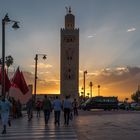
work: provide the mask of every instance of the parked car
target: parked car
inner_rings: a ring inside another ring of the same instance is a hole
[[[135,110],[135,109],[137,105],[137,104],[138,103],[134,102],[130,104],[131,110]]]
[[[125,110],[126,108],[126,106],[124,102],[119,102],[118,105],[118,109]]]
[[[140,111],[140,104],[138,103],[131,103],[131,110],[135,110]]]

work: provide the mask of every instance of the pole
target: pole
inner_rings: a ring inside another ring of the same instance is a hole
[[[2,88],[2,94],[4,97],[5,99],[5,74],[4,70],[5,64],[5,22],[3,18],[2,20],[2,80],[1,78],[2,82],[1,80]]]
[[[35,60],[35,75],[34,88],[34,95],[36,99],[36,91],[37,79],[37,65],[38,55],[36,53]]]
[[[83,86],[84,98],[84,102],[85,100],[85,70],[84,72],[84,77],[83,82]]]
[[[84,71],[83,83],[83,87],[84,97],[84,102],[85,100],[85,76],[87,73],[87,71]]]
[[[35,77],[34,81],[35,79],[34,84],[34,99],[36,99],[36,90],[37,88],[36,89],[37,85],[37,65],[38,57],[39,55],[43,55],[43,59],[45,60],[46,58],[46,54],[36,54],[35,57]]]
[[[1,77],[2,92],[2,96],[4,96],[4,99],[6,95],[5,90],[5,27],[6,23],[13,22],[14,23],[12,27],[12,28],[16,29],[20,28],[19,27],[17,23],[19,22],[12,20],[10,20],[8,16],[8,14],[6,14],[4,18],[2,20],[2,77],[1,75],[2,79]]]
[[[89,85],[90,87],[90,91],[91,97],[92,99],[92,87],[93,85],[91,81]]]

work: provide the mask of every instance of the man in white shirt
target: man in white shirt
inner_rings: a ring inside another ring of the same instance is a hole
[[[60,98],[59,100],[57,95],[56,98],[53,103],[54,113],[55,118],[55,122],[54,122],[56,126],[57,123],[59,127],[60,123],[60,116],[61,112],[62,104],[60,100]]]
[[[69,125],[70,113],[70,112],[72,108],[72,103],[69,98],[71,97],[67,96],[66,97],[63,104],[64,114],[64,123],[65,125]]]

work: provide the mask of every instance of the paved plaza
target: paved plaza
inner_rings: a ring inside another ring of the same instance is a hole
[[[61,115],[61,123],[60,127],[54,125],[54,117],[52,112],[51,117],[48,126],[45,126],[44,123],[43,113],[41,114],[41,118],[37,119],[35,115],[34,116],[32,121],[28,123],[27,116],[26,114],[23,118],[13,120],[12,122],[12,126],[7,128],[7,134],[5,135],[0,134],[0,140],[47,140],[45,139],[52,140],[130,140],[134,139],[135,140],[139,140],[140,136],[140,112],[130,111],[79,111],[79,116],[74,118],[73,121],[70,122],[70,126],[64,126],[63,123],[63,112]],[[2,130],[2,126],[0,124],[0,130]]]
[[[92,111],[94,112],[87,111],[83,111],[79,113],[82,114],[77,118],[76,119],[75,123],[75,127],[77,131],[78,139],[81,140],[139,140],[140,138],[140,112],[134,111]]]
[[[41,113],[41,117],[38,119],[35,114],[32,120],[33,121],[28,122],[27,115],[19,119],[16,119],[12,121],[12,125],[11,127],[7,127],[7,134],[4,135],[0,134],[0,140],[48,140],[77,140],[77,137],[76,132],[73,126],[73,125],[72,121],[71,124],[68,126],[64,126],[63,121],[63,119],[59,127],[54,125],[54,118],[53,113],[51,114],[49,124],[45,126],[44,122],[44,118],[43,113]],[[0,130],[2,130],[2,126],[0,124]]]

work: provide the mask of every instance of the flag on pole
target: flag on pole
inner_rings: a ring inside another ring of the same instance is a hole
[[[12,79],[11,78],[12,84],[12,86],[18,88],[20,88],[20,80],[21,82],[20,78],[20,74],[19,67],[18,67]]]
[[[12,79],[12,86],[20,89],[23,94],[26,94],[28,91],[29,90],[23,75],[21,71],[20,73],[19,67],[18,67]]]
[[[5,84],[5,91],[8,92],[11,86],[11,83],[7,75],[6,70],[4,70]],[[2,69],[0,67],[0,84],[3,84],[1,83],[2,77]]]
[[[22,70],[20,74],[21,74],[21,80],[22,84],[21,91],[24,93],[22,94],[26,94],[29,90],[27,84],[23,75]]]

